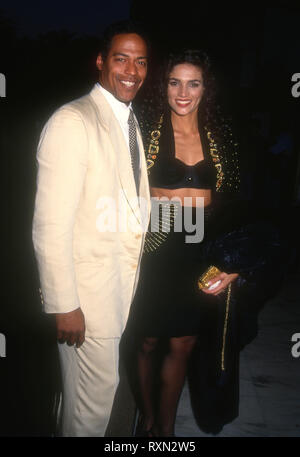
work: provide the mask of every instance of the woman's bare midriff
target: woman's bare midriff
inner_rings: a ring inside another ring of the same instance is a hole
[[[211,202],[211,190],[207,189],[186,188],[170,189],[151,187],[151,197],[161,198],[176,199],[180,201],[182,206],[191,206],[195,207],[208,206]],[[203,202],[202,197],[204,200]]]

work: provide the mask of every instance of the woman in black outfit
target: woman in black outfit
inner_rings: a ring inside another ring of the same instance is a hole
[[[224,403],[224,385],[231,389],[231,399],[238,396],[236,381],[238,370],[238,360],[236,348],[236,324],[233,309],[233,290],[245,281],[235,268],[238,263],[225,261],[213,243],[223,233],[231,233],[236,227],[233,215],[237,213],[228,203],[237,200],[239,188],[239,174],[236,147],[230,129],[217,113],[214,104],[213,79],[210,74],[209,58],[201,51],[188,50],[171,56],[167,64],[162,86],[161,106],[154,118],[149,119],[149,104],[141,119],[145,142],[153,207],[141,267],[139,283],[128,322],[127,332],[136,337],[138,401],[140,412],[137,435],[152,436],[173,436],[177,406],[186,376],[191,353],[197,347],[204,358],[199,369],[205,380],[202,384],[197,374],[195,385],[202,388],[203,406],[207,403],[206,411],[214,410],[212,414],[223,414],[222,422],[230,421],[237,415],[236,406],[230,412],[230,405]],[[221,270],[201,291],[198,286],[198,279],[212,264]],[[210,390],[214,384],[218,387],[223,410],[214,409],[213,403],[218,403],[218,392]],[[155,355],[162,343],[165,349],[157,367]],[[208,423],[213,423],[214,418],[207,417]]]

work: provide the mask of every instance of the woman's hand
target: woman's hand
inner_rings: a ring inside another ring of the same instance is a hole
[[[222,292],[224,292],[228,285],[236,279],[239,275],[236,273],[228,274],[224,272],[223,272],[212,279],[209,283],[209,287],[202,289],[203,292],[207,294],[217,295],[221,293]],[[217,282],[217,281],[221,281],[219,285],[218,285],[214,288],[210,290],[209,289],[210,286],[211,286]]]

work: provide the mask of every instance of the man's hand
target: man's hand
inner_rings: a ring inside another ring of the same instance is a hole
[[[228,285],[233,281],[239,276],[237,273],[228,274],[224,272],[222,272],[217,276],[213,278],[214,279],[209,282],[209,287],[218,281],[221,281],[219,285],[214,288],[210,290],[209,289],[209,288],[202,289],[203,292],[207,294],[217,295],[221,293],[222,292],[224,292]]]
[[[84,316],[80,308],[75,310],[67,313],[57,313],[56,316],[57,338],[59,343],[63,343],[67,342],[68,346],[73,346],[75,343],[78,349],[83,343],[85,339],[85,321]]]

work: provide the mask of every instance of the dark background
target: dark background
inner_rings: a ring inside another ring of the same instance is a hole
[[[232,6],[213,3],[209,6],[198,1],[172,2],[111,1],[107,2],[86,0],[81,7],[68,1],[36,2],[0,2],[0,72],[6,76],[7,87],[6,98],[0,98],[0,136],[3,206],[3,284],[1,290],[0,332],[6,336],[7,346],[6,358],[0,358],[0,388],[1,395],[0,436],[51,436],[54,431],[53,411],[60,388],[60,381],[53,323],[51,317],[42,314],[38,294],[38,277],[32,249],[31,234],[36,175],[35,156],[38,139],[44,123],[58,106],[89,91],[97,77],[94,64],[102,31],[111,22],[130,16],[143,22],[153,44],[153,69],[167,51],[182,45],[205,48],[211,56],[219,88],[219,100],[225,111],[233,117],[239,142],[242,162],[243,191],[246,198],[259,201],[291,230],[291,236],[296,238],[299,230],[296,221],[299,205],[299,114],[300,98],[292,98],[292,74],[300,72],[300,38],[299,34],[300,6],[289,6],[284,3],[276,7],[250,3]],[[271,149],[280,139],[282,146],[278,155],[273,155]],[[291,264],[298,262],[298,252],[295,248]]]

